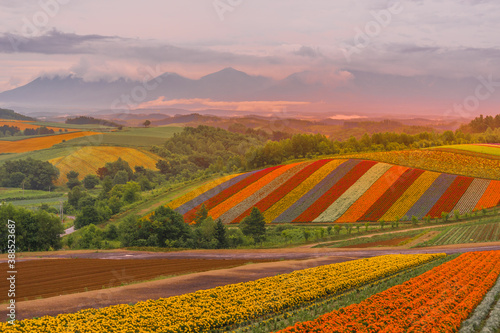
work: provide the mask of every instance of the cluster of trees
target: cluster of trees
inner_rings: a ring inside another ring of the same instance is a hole
[[[273,131],[270,133],[262,129],[255,129],[248,127],[243,124],[239,123],[233,123],[228,127],[228,131],[236,133],[242,134],[261,139],[267,140],[278,141],[289,138],[293,135],[282,131]]]
[[[44,126],[43,126],[36,128],[27,128],[23,130],[20,130],[20,128],[16,126],[14,126],[4,125],[0,127],[0,137],[11,136],[19,136],[46,135],[53,134],[55,133],[53,129],[50,129]],[[60,129],[59,132],[62,132],[62,129]]]
[[[187,127],[181,132],[168,139],[163,146],[154,146],[151,151],[164,158],[158,162],[157,167],[169,180],[182,181],[208,174],[222,172],[231,172],[242,171],[247,169],[246,161],[244,157],[246,152],[252,147],[257,146],[261,146],[265,141],[264,139],[231,132],[218,128],[206,126],[200,126],[196,128]]]
[[[25,159],[5,162],[0,169],[0,186],[9,187],[24,187],[25,189],[42,190],[48,190],[54,187],[53,183],[59,176],[59,170],[49,162],[44,162],[30,158]]]
[[[472,120],[469,124],[463,126],[459,129],[463,132],[470,133],[481,133],[485,132],[489,129],[494,130],[500,127],[500,113],[494,117],[492,116],[485,116],[481,115]]]
[[[135,166],[135,172],[132,170],[127,162],[119,158],[117,161],[106,164],[102,171],[102,181],[96,175],[87,175],[81,182],[79,179],[79,173],[75,171],[71,171],[66,174],[68,179],[67,186],[72,189],[68,194],[68,200],[66,211],[72,212],[76,212],[75,228],[78,229],[91,224],[98,224],[107,220],[113,215],[118,213],[125,206],[140,200],[142,191],[152,190],[158,181],[157,173],[139,166]],[[97,196],[91,195],[89,191],[100,184],[102,188]]]
[[[182,215],[167,207],[160,207],[148,218],[138,219],[131,215],[120,225],[119,234],[122,246],[129,247],[147,247],[193,248],[214,249],[233,248],[243,245],[259,243],[265,239],[266,229],[264,218],[258,209],[254,208],[250,215],[244,219],[238,228],[227,228],[219,218],[216,222],[210,216],[203,205],[198,212],[193,226],[186,224]]]
[[[123,126],[114,122],[102,119],[95,118],[87,116],[78,116],[80,117],[70,118],[66,119],[65,123],[68,124],[73,124],[84,125],[88,124],[95,125],[99,125],[111,127],[119,127]]]
[[[44,210],[33,211],[22,208],[17,208],[10,204],[8,205],[4,204],[0,206],[0,233],[0,235],[7,235],[7,220],[15,221],[16,247],[18,251],[47,251],[51,249],[56,250],[62,247],[60,236],[64,231],[60,220],[55,216],[50,214]],[[4,253],[7,249],[7,237],[0,237],[0,252]]]
[[[312,135],[308,134],[298,134],[289,139],[287,139],[277,142],[269,141],[264,145],[260,147],[253,147],[245,156],[247,165],[251,168],[263,167],[267,165],[280,164],[289,160],[303,158],[313,158],[322,155],[330,155],[350,153],[388,151],[422,148],[452,144],[481,143],[487,142],[492,143],[500,142],[500,128],[494,130],[488,129],[485,133],[475,134],[465,133],[459,130],[455,131],[446,131],[442,133],[430,132],[424,132],[413,135],[402,133],[400,134],[391,132],[381,133],[375,133],[371,135],[365,134],[359,140],[353,137],[345,141],[332,141],[323,135],[319,134]]]
[[[229,131],[218,128],[203,126],[195,128],[186,127],[182,132],[167,140],[163,146],[153,146],[152,151],[164,158],[157,163],[157,167],[170,181],[182,181],[217,173],[246,171],[271,165],[277,165],[293,159],[314,158],[323,155],[329,155],[364,152],[388,151],[430,147],[451,144],[459,144],[485,142],[500,142],[500,128],[493,130],[489,127],[484,133],[473,134],[459,130],[440,133],[434,132],[422,132],[414,135],[390,132],[369,134],[365,133],[359,140],[353,137],[343,141],[332,140],[321,134],[308,134],[282,135],[278,132],[279,140],[269,140],[268,135],[256,134],[262,132],[233,124]]]

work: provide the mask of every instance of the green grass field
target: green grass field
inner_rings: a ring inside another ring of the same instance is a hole
[[[49,199],[54,200],[54,198],[58,198],[63,196],[63,192],[53,192],[30,190],[24,190],[20,188],[14,188],[0,187],[0,201],[7,201],[13,203],[17,201],[28,200],[34,200]]]
[[[87,130],[91,129],[102,130],[114,130],[117,128],[113,127],[105,126],[97,124],[90,124],[84,125],[74,124],[70,124],[55,122],[45,122],[40,121],[36,122],[31,122],[27,124],[32,124],[41,126],[54,127],[58,127],[62,128]]]
[[[500,222],[495,222],[491,223],[486,223],[461,226],[451,226],[442,231],[441,233],[429,241],[425,243],[426,246],[445,245],[455,244],[476,243],[500,241]]]
[[[120,131],[104,133],[102,135],[98,135],[87,137],[76,138],[59,144],[53,147],[63,148],[71,146],[85,146],[92,145],[96,146],[101,145],[131,147],[148,147],[154,145],[162,145],[165,141],[176,133],[179,133],[184,129],[180,127],[157,127],[155,128],[127,128]]]
[[[471,152],[483,154],[496,156],[500,156],[500,145],[497,149],[497,147],[492,147],[476,145],[470,145],[467,144],[463,145],[455,145],[441,146],[437,148],[452,149],[461,150]]]
[[[102,144],[108,145],[133,146],[143,146],[159,145],[163,144],[165,140],[173,136],[174,134],[182,132],[183,128],[181,127],[168,126],[166,127],[138,128],[127,128],[121,131],[104,134]]]

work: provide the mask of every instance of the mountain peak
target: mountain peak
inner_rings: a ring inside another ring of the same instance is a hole
[[[237,70],[231,67],[227,67],[217,72],[212,73],[202,77],[201,80],[208,78],[231,78],[242,77],[247,78],[251,76],[246,73],[238,70]]]

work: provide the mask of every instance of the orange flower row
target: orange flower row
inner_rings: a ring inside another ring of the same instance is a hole
[[[480,209],[493,207],[499,204],[500,202],[500,181],[493,181],[495,180],[491,181],[488,187],[481,198],[476,205],[474,209],[475,210],[480,210]]]
[[[456,332],[460,326],[461,322],[466,319],[475,307],[479,304],[486,293],[495,283],[500,273],[500,251],[466,253],[455,259],[402,284],[375,295],[358,304],[351,305],[324,315],[313,321],[299,323],[279,332],[413,332]]]

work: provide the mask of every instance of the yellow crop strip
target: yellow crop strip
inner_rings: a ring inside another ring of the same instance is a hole
[[[275,219],[282,213],[296,202],[300,198],[306,194],[316,185],[327,176],[340,165],[346,161],[345,159],[341,159],[337,160],[333,160],[322,167],[315,172],[302,183],[290,192],[284,197],[263,213],[266,222],[271,222]]]
[[[420,175],[417,179],[403,194],[381,218],[380,221],[393,221],[397,218],[402,218],[408,211],[418,200],[432,184],[441,174],[435,172],[427,171]]]
[[[404,269],[414,267],[435,259],[445,256],[445,254],[414,254],[410,255],[388,255],[311,268],[248,282],[228,285],[173,297],[156,300],[150,300],[132,305],[119,305],[98,309],[85,309],[73,314],[62,314],[55,317],[46,316],[38,319],[23,320],[11,325],[7,323],[0,323],[0,332],[78,332],[82,333],[99,332],[204,332],[249,320],[266,314],[280,312],[288,308],[331,295],[335,295],[393,274]]]
[[[69,171],[74,170],[80,173],[80,177],[82,178],[89,174],[95,174],[98,168],[104,167],[106,163],[116,161],[119,157],[123,160],[129,163],[130,167],[142,166],[148,169],[156,170],[156,164],[160,157],[154,158],[138,149],[122,147],[92,146],[88,146],[76,150],[69,155],[49,160],[50,163],[57,167],[60,171],[60,176],[57,182],[58,186],[64,184],[67,180],[66,175]]]

